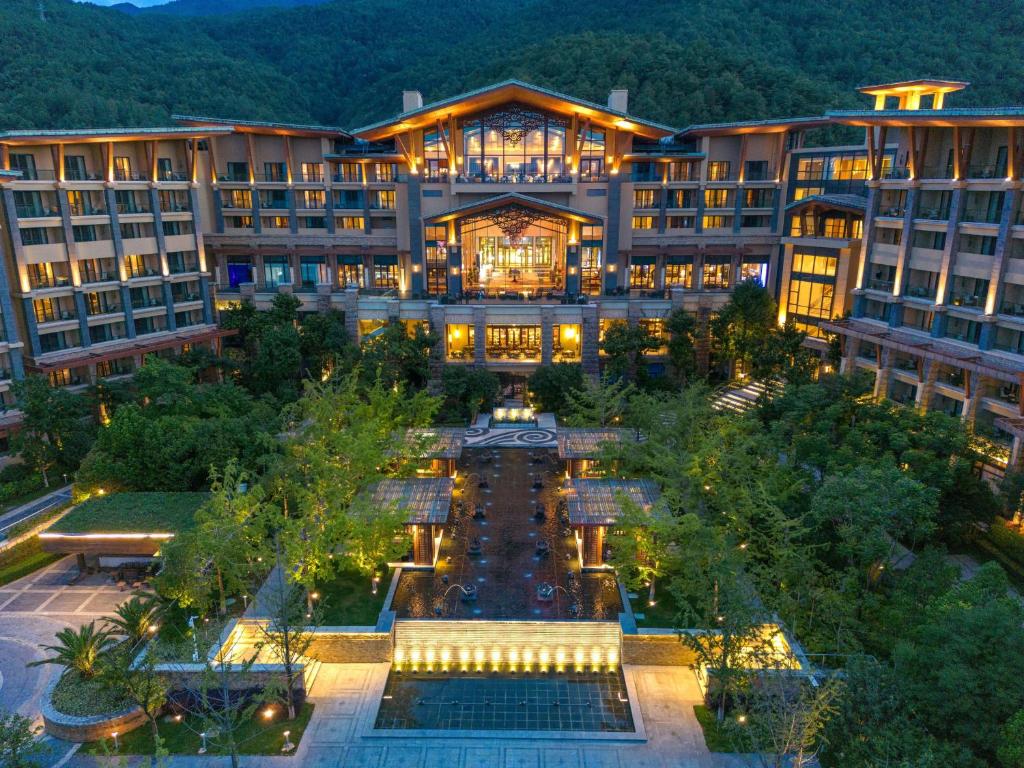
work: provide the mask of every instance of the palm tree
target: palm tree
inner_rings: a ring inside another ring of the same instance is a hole
[[[45,664],[57,664],[76,671],[84,678],[92,678],[96,672],[96,663],[99,657],[116,642],[108,631],[96,629],[94,621],[86,625],[82,625],[77,631],[71,628],[62,629],[55,635],[59,644],[40,646],[45,650],[53,653],[54,657],[30,662],[27,666],[39,666]]]
[[[131,647],[135,646],[150,632],[156,629],[156,621],[160,608],[153,596],[143,595],[137,595],[116,608],[113,616],[106,617],[104,629],[112,634],[121,635],[126,637]]]

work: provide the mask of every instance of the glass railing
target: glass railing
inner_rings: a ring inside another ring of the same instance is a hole
[[[1004,178],[1006,175],[1006,167],[994,164],[982,164],[980,165],[972,165],[967,168],[967,179],[993,179]]]
[[[910,170],[908,166],[904,165],[902,166],[892,166],[883,170],[882,175],[882,179],[899,180],[909,179],[910,175]]]
[[[982,208],[978,209],[970,209],[965,211],[962,219],[964,222],[977,223],[998,224],[1001,217],[1001,212],[997,211],[992,211],[987,208]]]
[[[570,183],[574,181],[573,176],[564,173],[554,174],[539,174],[516,173],[500,175],[476,174],[460,174],[454,178],[456,183],[504,183],[527,184],[560,183]],[[597,175],[580,176],[580,181],[597,181],[606,180],[607,176]],[[447,177],[438,180],[446,181]]]

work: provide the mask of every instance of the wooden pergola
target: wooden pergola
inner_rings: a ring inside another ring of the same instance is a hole
[[[582,565],[584,569],[604,567],[603,550],[605,536],[608,528],[614,526],[622,514],[623,501],[627,499],[645,511],[650,509],[661,495],[657,486],[651,479],[576,479],[568,481],[565,492],[570,525],[575,529],[581,547]]]
[[[413,541],[413,561],[415,565],[429,567],[434,566],[436,555],[436,544],[448,519],[455,482],[449,477],[435,478],[388,479],[376,484],[371,493],[371,502],[375,509],[396,508],[404,514],[404,523],[411,533]]]

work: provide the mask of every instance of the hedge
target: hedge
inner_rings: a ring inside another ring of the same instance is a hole
[[[1016,530],[1011,528],[1001,519],[992,524],[985,538],[994,547],[1004,555],[1024,568],[1024,536]]]

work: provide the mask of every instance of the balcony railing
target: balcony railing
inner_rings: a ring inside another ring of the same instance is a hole
[[[534,174],[519,173],[500,175],[476,174],[471,175],[461,174],[455,177],[456,183],[487,183],[532,184],[555,183],[570,183],[574,180],[573,176],[566,174]],[[607,180],[607,176],[599,175],[580,176],[580,181],[598,181]],[[439,180],[447,181],[447,177]]]
[[[117,205],[117,210],[118,214],[128,215],[135,214],[149,214],[153,212],[149,206],[134,204],[126,204],[122,203]]]
[[[914,286],[912,285],[907,287],[906,295],[907,297],[921,299],[934,300],[937,292],[935,288],[923,286]]]
[[[158,173],[157,177],[158,181],[190,181],[190,176],[184,171],[171,171]]]
[[[71,285],[69,278],[64,276],[49,276],[31,280],[30,285],[33,290],[48,289],[54,288],[67,287]]]
[[[904,180],[910,178],[910,170],[908,166],[905,165],[901,166],[892,166],[884,170],[882,174],[882,179],[897,180]]]
[[[1020,317],[1024,316],[1024,303],[1020,303],[1005,301],[1001,304],[1000,313],[1006,315],[1010,315]]]
[[[278,183],[287,183],[287,175],[282,173],[257,173],[253,175],[257,182]]]
[[[60,215],[59,211],[55,206],[47,209],[40,205],[20,205],[16,207],[16,214],[19,219],[24,218],[56,217]]]
[[[981,165],[972,165],[967,168],[967,179],[999,179],[1005,177],[1007,169],[1003,166],[992,164],[983,164]]]
[[[953,179],[953,167],[950,165],[929,165],[923,167],[921,172],[920,177],[924,179]]]
[[[129,171],[114,171],[114,181],[131,181],[146,182],[150,180],[145,175],[145,174]]]
[[[881,206],[879,212],[878,216],[897,218],[903,218],[905,214],[905,207],[899,206]]]
[[[868,287],[873,290],[891,293],[895,284],[893,280],[871,279],[868,284]]]
[[[949,218],[949,210],[947,206],[946,208],[921,208],[918,212],[917,218],[934,221],[947,221]]]

